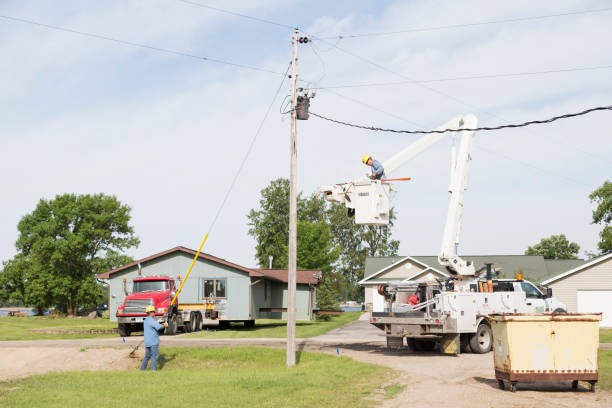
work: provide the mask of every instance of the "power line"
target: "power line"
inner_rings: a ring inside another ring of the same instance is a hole
[[[422,126],[424,125],[409,120],[389,112],[376,107],[360,100],[349,97],[327,88],[323,88],[324,91],[329,92],[339,97],[350,101],[363,106],[370,109],[384,114],[391,117],[404,121],[404,122],[412,124],[416,126]]]
[[[435,31],[449,29],[497,24],[507,23],[511,23],[536,20],[568,16],[594,13],[610,11],[612,7],[607,8],[595,9],[553,14],[507,19],[485,21],[459,24],[446,25],[429,27],[406,29],[392,31],[382,32],[350,34],[341,35],[326,37],[320,37],[319,40],[336,39],[341,39],[367,37],[376,36],[384,36],[418,32]]]
[[[490,131],[511,128],[517,128],[524,127],[536,124],[541,124],[550,123],[558,120],[585,115],[595,111],[612,110],[612,105],[592,108],[576,113],[565,114],[542,120],[534,120],[525,122],[518,124],[509,124],[490,127],[464,128],[437,130],[402,130],[383,128],[372,126],[368,126],[355,124],[330,118],[310,111],[309,113],[314,116],[337,124],[367,130],[385,132],[411,134],[427,134],[466,131]]]
[[[247,19],[281,27],[292,29],[296,27],[288,25],[261,18],[235,12],[228,10],[215,7],[194,1],[188,0],[175,0],[183,3],[193,5],[199,7],[208,9],[227,14]]]
[[[467,107],[484,113],[492,117],[508,122],[509,121],[489,111],[450,95],[424,83],[414,82],[413,84],[421,87]],[[346,54],[369,64],[377,68],[409,81],[413,81],[413,79],[408,77],[405,75],[390,69],[376,62],[340,47],[336,44],[333,44],[325,40],[319,39],[321,41]],[[576,146],[572,146],[566,145],[569,147],[593,158],[598,160],[603,161],[601,158]],[[312,36],[308,35],[313,38],[318,38]],[[309,34],[301,30],[307,35]]]
[[[0,18],[7,20],[38,26],[88,37],[136,47],[165,53],[185,57],[196,59],[202,61],[211,62],[246,69],[280,75],[285,75],[281,72],[274,71],[264,68],[241,64],[198,55],[173,50],[134,42],[98,34],[81,31],[43,23],[31,20],[4,15],[0,15]]]
[[[211,232],[234,187],[238,178],[242,171],[247,160],[251,153],[256,141],[271,110],[281,90],[288,72],[292,64],[289,64],[274,95],[271,102],[266,111],[250,143],[243,159],[240,164],[236,173],[233,178],[218,210],[210,226],[208,231]]]
[[[512,73],[490,74],[477,75],[453,77],[432,79],[411,80],[403,81],[385,82],[373,83],[353,84],[317,87],[317,89],[329,89],[352,88],[367,87],[390,86],[421,83],[445,82],[465,80],[513,77],[518,77],[536,75],[542,75],[547,74],[596,70],[611,69],[612,65],[601,65],[603,66],[580,67],[538,71],[529,71]]]

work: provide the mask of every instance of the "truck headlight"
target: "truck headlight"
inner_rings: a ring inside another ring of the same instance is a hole
[[[167,312],[167,308],[156,308],[156,313],[158,314],[162,314]]]

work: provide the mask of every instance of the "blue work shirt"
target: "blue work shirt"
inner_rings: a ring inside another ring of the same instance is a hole
[[[144,339],[145,347],[149,347],[159,345],[160,341],[159,342],[159,337],[158,330],[163,328],[163,325],[159,324],[153,317],[149,316],[143,321],[144,331]]]
[[[384,169],[382,165],[379,161],[373,159],[371,167],[372,169],[372,178],[377,180],[381,179],[384,173]]]

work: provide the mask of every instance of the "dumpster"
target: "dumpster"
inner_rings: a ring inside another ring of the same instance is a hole
[[[504,381],[510,382],[510,391],[515,392],[517,383],[523,381],[572,381],[572,388],[576,389],[580,380],[590,382],[590,390],[594,391],[598,376],[599,323],[602,314],[556,314],[552,314],[512,314],[490,315],[489,319],[492,326],[495,375],[501,389],[505,388]]]

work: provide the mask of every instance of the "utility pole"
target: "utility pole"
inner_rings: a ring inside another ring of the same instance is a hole
[[[297,256],[297,184],[297,109],[297,58],[298,30],[295,29],[292,39],[292,71],[291,78],[292,82],[291,97],[291,130],[290,153],[290,196],[289,219],[288,265],[288,299],[286,357],[286,363],[289,368],[295,365],[296,357],[295,353],[296,347],[296,278]]]

